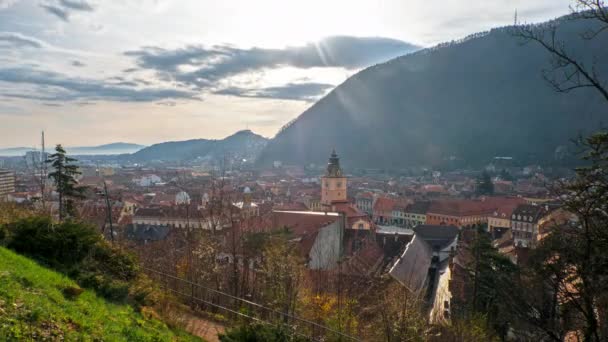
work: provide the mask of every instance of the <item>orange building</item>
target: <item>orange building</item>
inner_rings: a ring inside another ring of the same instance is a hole
[[[432,202],[428,210],[426,220],[426,224],[433,225],[454,225],[460,227],[483,223],[487,223],[488,217],[493,215],[495,211],[524,202],[522,198],[494,197],[489,197],[478,200],[467,200],[463,199],[453,200],[441,200]]]

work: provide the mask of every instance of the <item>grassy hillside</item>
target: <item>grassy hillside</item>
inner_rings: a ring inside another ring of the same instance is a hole
[[[201,340],[181,332],[171,331],[164,323],[152,318],[146,318],[129,306],[110,303],[98,297],[90,290],[85,291],[75,298],[71,299],[64,293],[66,288],[77,288],[76,283],[62,275],[44,268],[31,260],[0,247],[0,336],[9,340],[67,340],[142,341],[199,341]]]

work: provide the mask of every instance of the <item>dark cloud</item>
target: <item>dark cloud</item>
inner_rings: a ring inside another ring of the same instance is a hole
[[[43,4],[39,5],[49,13],[54,15],[60,19],[66,22],[69,21],[69,14],[67,10],[60,7],[53,5]]]
[[[223,45],[210,47],[198,46],[189,46],[173,50],[156,47],[148,47],[135,51],[129,51],[124,54],[135,57],[139,68],[155,70],[162,80],[174,80],[186,85],[191,85],[201,88],[209,87],[218,81],[238,74],[260,70],[288,66],[300,68],[325,67],[338,67],[353,69],[364,67],[377,63],[417,50],[416,46],[397,40],[385,38],[363,38],[343,36],[336,36],[324,39],[317,43],[310,43],[303,46],[280,49],[266,49],[260,48],[242,49],[231,46]],[[182,71],[183,66],[188,66],[189,71]]]
[[[90,12],[94,10],[94,8],[88,1],[82,0],[57,0],[39,4],[44,9],[49,13],[54,15],[60,19],[67,22],[69,21],[71,13],[74,12]]]
[[[94,9],[92,5],[86,1],[80,0],[81,1],[75,0],[59,0],[59,3],[62,7],[78,11],[93,11]]]
[[[335,85],[320,83],[314,83],[290,83],[283,86],[279,86],[256,89],[248,89],[236,87],[231,87],[213,92],[216,94],[242,97],[265,98],[276,99],[294,100],[305,101],[314,101],[325,94],[327,90],[332,89]]]
[[[39,88],[36,92],[26,94],[15,93],[3,94],[4,97],[26,98],[47,101],[77,101],[100,100],[147,102],[181,98],[192,99],[197,99],[196,94],[190,91],[179,90],[166,88],[138,88],[116,85],[103,80],[95,80],[70,77],[54,72],[25,68],[0,68],[0,81],[11,83],[35,86]]]
[[[43,48],[43,43],[35,38],[29,37],[19,33],[15,32],[0,32],[0,47],[7,45],[10,47],[22,47],[39,48]]]
[[[75,67],[83,67],[87,65],[78,60],[72,60],[70,64]]]

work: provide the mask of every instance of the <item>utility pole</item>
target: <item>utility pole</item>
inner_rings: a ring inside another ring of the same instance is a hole
[[[45,150],[45,135],[43,130],[41,133],[41,152],[39,160],[40,166],[39,185],[41,194],[41,198],[42,208],[45,212],[45,192],[47,177],[47,158]],[[35,163],[34,159],[32,162]]]

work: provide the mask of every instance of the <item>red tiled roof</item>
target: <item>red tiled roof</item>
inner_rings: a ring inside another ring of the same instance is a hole
[[[428,210],[429,213],[461,217],[463,216],[476,215],[493,214],[495,210],[503,211],[514,210],[509,208],[513,205],[515,207],[524,200],[517,198],[493,197],[489,197],[482,200],[466,200],[462,199],[456,200],[441,200],[432,202]]]
[[[358,193],[356,196],[357,199],[361,198],[362,199],[373,199],[373,194],[369,192],[361,192],[363,193]]]
[[[272,217],[272,221],[273,229],[277,229],[285,227],[288,227],[294,235],[302,237],[314,233],[316,234],[320,229],[338,220],[340,215],[324,215],[320,213],[287,211],[274,211]]]
[[[361,211],[357,208],[348,203],[335,203],[334,202],[333,207],[336,212],[340,212],[345,214],[347,218],[362,217],[368,216],[366,214]]]
[[[394,199],[383,197],[379,197],[374,204],[374,206],[373,210],[375,211],[384,212],[388,212],[392,211],[394,206],[395,206],[396,202]]]

